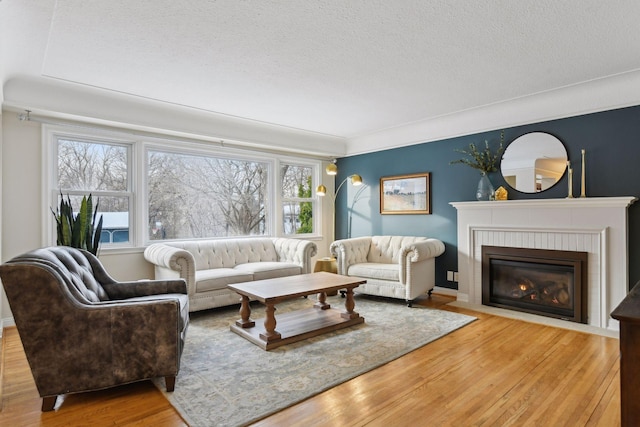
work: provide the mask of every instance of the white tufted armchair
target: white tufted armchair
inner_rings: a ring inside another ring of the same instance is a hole
[[[354,289],[354,292],[402,299],[411,307],[414,298],[427,293],[430,295],[435,285],[435,258],[443,253],[445,249],[443,242],[433,238],[402,236],[370,236],[338,240],[332,243],[330,247],[330,252],[337,260],[338,274],[361,277],[367,279],[367,283]]]
[[[286,238],[237,238],[233,239],[201,240],[155,243],[147,247],[144,253],[145,259],[155,265],[155,279],[181,278],[186,279],[190,311],[194,311],[240,303],[240,297],[237,293],[227,288],[229,284],[311,273],[311,257],[316,256],[317,248],[315,243],[305,240]]]

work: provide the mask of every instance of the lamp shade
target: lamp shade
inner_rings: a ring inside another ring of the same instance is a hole
[[[357,174],[355,174],[351,176],[351,179],[352,185],[357,186],[359,186],[363,184],[361,176]]]
[[[319,196],[325,196],[326,194],[326,188],[325,186],[321,184],[322,185],[317,186],[316,193]]]
[[[330,163],[326,168],[326,173],[329,175],[337,175],[338,170],[336,164],[334,163]]]

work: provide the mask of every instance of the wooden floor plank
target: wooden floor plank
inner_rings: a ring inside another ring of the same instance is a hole
[[[529,425],[611,426],[620,424],[619,361],[619,342],[614,339],[515,320],[445,305],[453,299],[439,294],[414,303],[477,316],[478,320],[398,359],[257,422],[254,426],[302,425],[307,426],[346,426],[475,425],[480,426]],[[40,400],[15,328],[6,328],[2,340],[2,379],[0,425],[25,426],[37,425],[52,427],[74,425],[98,425],[131,426],[186,426],[185,422],[150,381],[91,393],[71,394],[58,399],[55,412],[40,413]]]

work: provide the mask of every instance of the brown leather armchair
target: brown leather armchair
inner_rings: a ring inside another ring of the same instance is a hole
[[[18,256],[0,266],[0,275],[39,394],[43,398],[42,411],[54,409],[57,395],[95,390],[157,377],[164,377],[167,390],[173,392],[189,320],[189,311],[186,284],[183,279],[127,282],[118,282],[109,276],[98,259],[89,252],[69,247],[60,246],[38,249]]]

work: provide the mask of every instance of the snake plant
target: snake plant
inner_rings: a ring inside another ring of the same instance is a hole
[[[95,209],[93,207],[92,195],[84,196],[81,202],[80,210],[75,214],[68,194],[66,201],[61,192],[61,201],[56,213],[51,209],[57,224],[57,245],[62,246],[69,246],[86,250],[96,255],[98,250],[102,228],[103,216],[101,215],[96,225],[99,200],[96,204]]]

